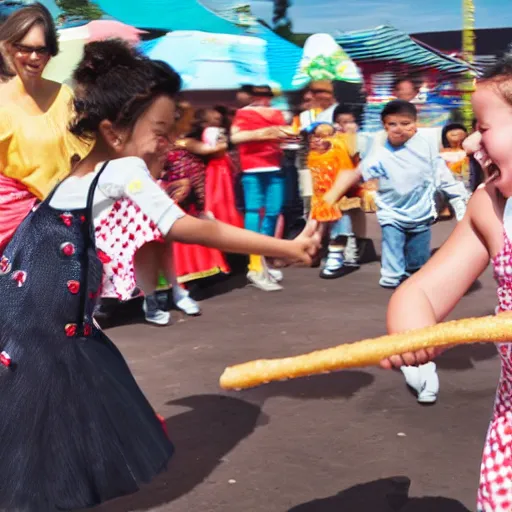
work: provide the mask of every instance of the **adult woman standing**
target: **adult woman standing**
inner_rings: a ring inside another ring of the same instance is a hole
[[[50,59],[58,53],[57,35],[51,14],[43,5],[36,3],[14,12],[0,27],[0,58],[4,72],[4,81],[0,85],[0,253],[37,201],[46,197],[49,193],[69,172],[70,162],[87,154],[87,146],[69,133],[67,128],[71,113],[72,92],[68,87],[43,78],[42,74]]]

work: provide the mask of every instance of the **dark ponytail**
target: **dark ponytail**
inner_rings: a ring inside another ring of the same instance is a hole
[[[77,136],[88,139],[94,138],[102,121],[108,120],[120,127],[132,127],[158,95],[176,96],[181,86],[181,78],[171,67],[162,62],[152,61],[121,40],[106,40],[87,44],[84,50],[84,55],[73,75],[76,86],[74,104],[76,116],[70,127],[71,132]]]

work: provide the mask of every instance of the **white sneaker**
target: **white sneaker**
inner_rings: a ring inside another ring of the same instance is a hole
[[[201,310],[199,304],[188,295],[184,295],[180,298],[175,301],[175,306],[189,316],[197,316],[201,315]]]
[[[416,391],[419,403],[428,404],[432,404],[436,402],[439,391],[439,378],[436,370],[436,366],[434,362],[430,362],[417,367],[409,366],[402,366],[401,370],[405,378],[407,385]]]
[[[142,307],[145,315],[145,320],[149,323],[161,326],[166,326],[170,324],[171,320],[171,316],[170,312],[165,311],[158,309],[158,302],[155,295],[149,295],[144,298]]]
[[[268,275],[264,272],[249,271],[247,274],[247,278],[252,285],[264,291],[270,292],[273,291],[279,291],[283,289],[281,285],[274,281],[273,278]]]
[[[282,271],[278,269],[274,269],[270,268],[268,270],[269,275],[278,283],[282,281],[284,277]]]

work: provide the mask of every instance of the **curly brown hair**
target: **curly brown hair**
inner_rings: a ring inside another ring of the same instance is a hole
[[[163,95],[175,98],[181,88],[181,78],[170,66],[163,62],[150,60],[128,44],[120,40],[107,40],[86,44],[84,51],[84,56],[75,71],[73,77],[76,84],[74,104],[75,117],[70,126],[71,132],[80,138],[93,139],[97,133],[100,123],[107,119],[117,126],[123,128],[132,127],[138,119],[158,96]]]

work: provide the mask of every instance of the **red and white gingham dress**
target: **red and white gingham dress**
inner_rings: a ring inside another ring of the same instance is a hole
[[[154,223],[140,209],[137,205],[126,197],[117,201],[104,217],[97,223],[96,232],[96,244],[104,265],[104,271],[102,287],[102,298],[113,298],[123,301],[133,298],[136,291],[136,284],[134,264],[135,252],[148,242],[164,242],[163,236]]]
[[[512,343],[498,344],[498,349],[502,364],[501,375],[497,391],[493,416],[489,428],[482,461],[480,483],[478,495],[478,512],[512,512]],[[512,311],[512,243],[505,233],[504,247],[493,260],[495,278],[498,284],[498,311]]]

